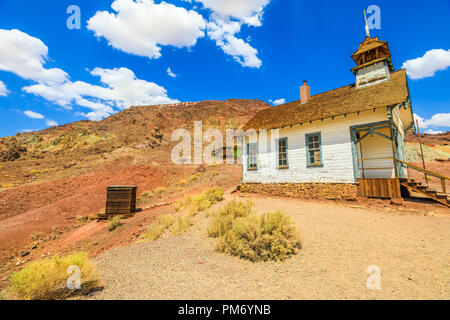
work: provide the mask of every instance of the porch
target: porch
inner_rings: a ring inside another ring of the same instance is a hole
[[[405,140],[403,130],[390,121],[375,123],[351,127],[352,141],[354,160],[355,178],[358,182],[358,196],[362,197],[379,198],[401,198],[414,193],[419,193],[444,205],[448,206],[449,202],[449,196],[447,193],[446,182],[449,178],[441,174],[429,171],[410,163],[406,162],[404,143]],[[409,179],[409,170],[415,170],[424,174],[426,183],[425,185],[419,182]],[[441,185],[440,190],[433,189],[428,184],[428,177],[433,177],[440,179]]]

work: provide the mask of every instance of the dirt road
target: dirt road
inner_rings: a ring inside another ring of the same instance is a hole
[[[271,199],[256,197],[256,210],[260,213],[282,209],[289,213],[300,232],[304,248],[299,255],[281,263],[270,263],[256,264],[214,252],[214,241],[208,238],[205,231],[208,224],[206,218],[198,222],[190,232],[180,237],[170,237],[153,242],[114,249],[98,257],[96,261],[106,285],[104,290],[90,297],[96,299],[450,299],[450,215],[430,212],[425,215],[417,212],[403,213],[395,212],[390,209],[366,209],[359,206],[288,199]],[[381,290],[369,290],[366,285],[368,275],[367,268],[374,265],[381,269]]]

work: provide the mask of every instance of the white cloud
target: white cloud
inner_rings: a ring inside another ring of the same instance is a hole
[[[440,113],[432,116],[431,119],[425,119],[416,114],[414,114],[414,116],[415,120],[419,120],[419,125],[420,129],[426,129],[431,127],[435,127],[450,128],[450,113]]]
[[[428,130],[424,133],[433,135],[445,133],[442,131],[438,131],[430,129]]]
[[[281,105],[286,103],[286,99],[282,98],[281,99],[273,100],[269,100],[272,104],[276,106]]]
[[[66,81],[68,77],[67,73],[62,70],[57,68],[47,69],[43,66],[48,58],[48,48],[42,41],[18,30],[6,30],[0,29],[0,70],[12,72],[25,79],[45,83],[60,83]]]
[[[198,38],[204,37],[204,30],[206,26],[206,22],[200,14],[193,10],[189,10],[163,2],[157,4],[152,0],[115,0],[111,6],[116,14],[105,11],[97,12],[88,22],[88,29],[94,31],[96,36],[106,38],[111,46],[124,52],[153,59],[161,57],[161,46],[173,46],[179,48],[196,46]]]
[[[52,127],[58,126],[58,123],[52,120],[48,119],[46,121],[46,125]]]
[[[43,119],[45,118],[42,114],[28,110],[23,112],[25,113],[24,114],[28,117],[34,119]]]
[[[408,76],[412,79],[420,79],[434,76],[437,71],[441,71],[447,69],[450,65],[450,50],[447,51],[442,49],[432,49],[434,50],[427,51],[424,56],[404,62],[402,68],[407,69]]]
[[[100,120],[113,114],[117,110],[122,110],[134,105],[150,105],[176,103],[180,101],[168,98],[166,89],[154,83],[136,78],[134,72],[126,68],[106,69],[96,68],[90,72],[94,76],[100,77],[100,81],[106,86],[99,86],[80,81],[74,82],[69,81],[65,83],[53,86],[42,84],[38,84],[22,88],[26,92],[41,96],[47,100],[70,110],[74,104],[90,109],[91,112],[81,114],[91,120]]]
[[[0,82],[0,96],[7,96],[8,92],[8,91],[5,84],[1,81]]]
[[[264,12],[264,8],[269,4],[270,0],[248,0],[244,1],[238,0],[196,0],[202,3],[205,7],[210,9],[214,12],[210,15],[210,20],[207,26],[208,37],[216,42],[216,43],[226,54],[230,55],[239,63],[244,67],[261,68],[262,62],[258,57],[258,50],[250,45],[248,40],[246,41],[236,36],[240,32],[243,25],[258,27],[262,26],[262,17]]]
[[[208,35],[210,39],[215,40],[217,45],[227,54],[233,56],[233,59],[245,67],[260,68],[263,62],[258,57],[258,50],[254,48],[249,44],[243,40],[236,37],[235,34],[240,32],[241,28],[241,22],[235,21],[228,21],[216,18],[214,20],[208,23]]]
[[[167,73],[170,77],[175,78],[178,76],[172,71],[170,67],[167,69]]]
[[[222,17],[228,18],[232,17],[242,21],[246,24],[253,26],[261,26],[261,20],[264,8],[271,0],[244,0],[246,1],[238,0],[196,0],[202,3],[205,7],[210,9]]]

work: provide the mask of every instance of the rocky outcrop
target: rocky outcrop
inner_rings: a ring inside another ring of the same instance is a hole
[[[8,146],[2,151],[0,151],[0,162],[3,162],[14,161],[20,158],[22,154],[26,153],[27,149],[24,147],[20,146],[16,144],[13,144]]]

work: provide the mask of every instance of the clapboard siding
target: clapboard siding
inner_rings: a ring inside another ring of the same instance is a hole
[[[311,124],[298,125],[280,129],[279,138],[288,137],[288,155],[289,169],[278,169],[276,148],[273,144],[267,151],[258,153],[258,170],[248,171],[246,153],[243,154],[243,183],[354,183],[355,179],[350,128],[352,126],[389,120],[385,110],[378,108],[376,112],[370,111],[362,112],[358,115],[352,114],[346,117],[342,116],[337,117],[333,120],[316,121]],[[322,141],[323,167],[307,168],[305,134],[321,132]],[[375,138],[374,143],[371,147],[374,157],[382,156],[392,157],[392,148],[389,140],[382,141]],[[393,174],[388,169],[386,172],[381,172],[383,178],[390,178]]]

